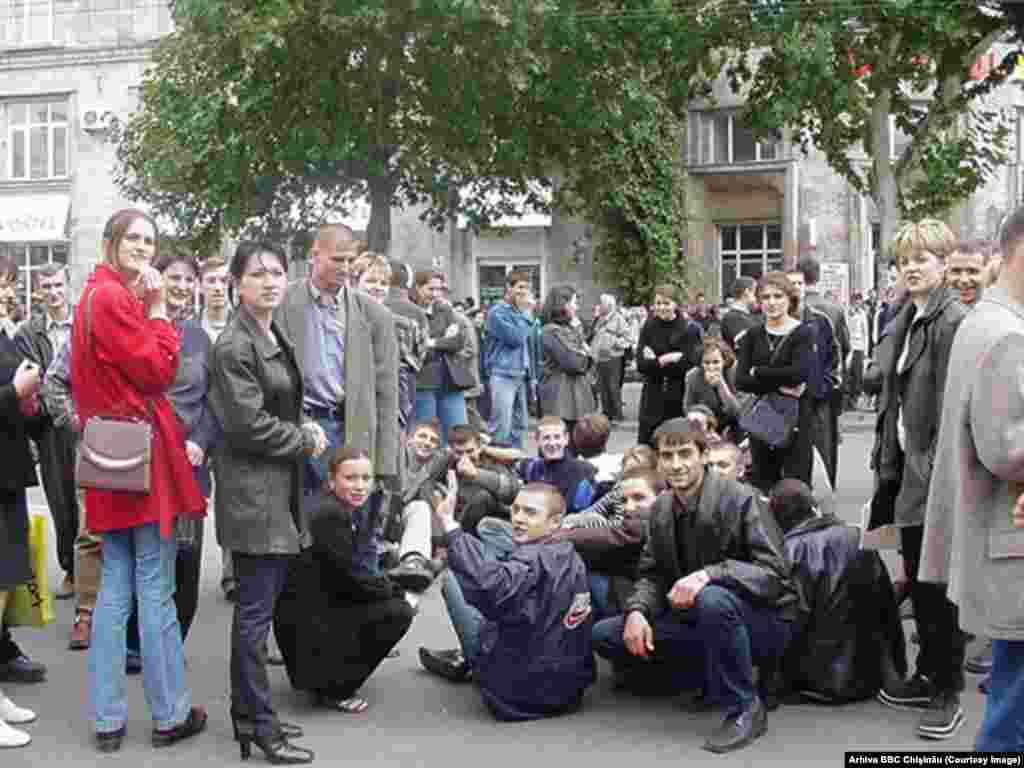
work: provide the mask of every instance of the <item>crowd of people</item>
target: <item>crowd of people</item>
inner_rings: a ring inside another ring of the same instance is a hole
[[[76,601],[69,649],[88,650],[90,718],[96,748],[119,751],[127,729],[126,675],[141,673],[156,748],[201,734],[210,715],[190,695],[184,650],[197,615],[205,517],[211,508],[222,557],[221,586],[234,607],[230,641],[230,721],[243,760],[256,748],[274,765],[313,762],[300,725],[279,718],[266,669],[279,653],[291,684],[320,706],[347,715],[371,708],[359,690],[412,626],[421,596],[437,579],[459,647],[418,650],[423,668],[454,682],[472,681],[497,719],[529,720],[577,710],[597,676],[596,654],[609,661],[617,690],[686,694],[686,709],[723,713],[703,747],[716,754],[744,748],[766,732],[768,712],[793,699],[841,703],[875,696],[891,708],[920,710],[919,736],[947,740],[963,725],[964,667],[991,673],[978,749],[1024,750],[1021,588],[1024,516],[1020,435],[1024,414],[1024,208],[1007,219],[999,243],[959,242],[939,220],[908,223],[895,235],[891,281],[883,301],[840,305],[820,292],[820,263],[808,257],[789,270],[736,279],[723,309],[688,304],[675,284],[655,287],[650,312],[621,309],[612,295],[602,295],[586,324],[575,287],[556,286],[539,302],[527,272],[510,272],[503,301],[486,308],[453,304],[444,273],[418,270],[371,252],[342,224],[323,225],[311,245],[309,277],[289,283],[289,254],[274,243],[241,241],[229,261],[164,252],[156,222],[139,210],[115,212],[103,231],[101,258],[72,306],[65,272],[57,266],[36,274],[41,307],[19,326],[9,312],[16,269],[0,261],[0,440],[7,462],[0,499],[0,618],[11,591],[32,580],[26,493],[40,475],[54,524],[58,564],[66,575],[55,596]],[[840,413],[869,401],[877,414],[869,527],[898,525],[902,566],[897,578],[835,513]],[[102,456],[101,425],[148,424],[145,487],[136,487],[138,463]],[[643,380],[636,445],[619,455],[608,452],[609,437],[623,417],[622,384],[631,365]],[[47,670],[17,647],[5,626],[0,637],[0,679],[40,683]],[[0,694],[0,747],[25,746],[35,714]],[[899,603],[909,594],[921,650],[909,674]],[[76,467],[83,455],[102,471],[86,484]],[[967,659],[968,632],[987,645]],[[532,412],[537,453],[526,451]]]

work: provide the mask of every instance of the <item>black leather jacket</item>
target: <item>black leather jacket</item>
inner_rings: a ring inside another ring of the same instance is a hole
[[[784,619],[795,620],[799,614],[799,598],[777,526],[762,524],[759,502],[752,488],[723,478],[714,470],[707,470],[697,510],[696,533],[698,540],[699,566],[709,574],[711,583],[731,589],[757,605],[779,608]],[[657,498],[651,513],[648,536],[637,569],[638,578],[632,595],[627,602],[626,612],[639,611],[650,621],[668,608],[667,594],[677,580],[686,576],[679,563],[676,536],[674,494],[666,493]]]
[[[860,549],[860,531],[831,516],[811,518],[785,534],[785,550],[793,566],[793,572],[807,608],[802,621],[785,655],[783,670],[786,686],[811,698],[835,703],[873,697],[881,685],[887,665],[901,677],[906,673],[904,638],[893,588],[887,569],[876,551]]]

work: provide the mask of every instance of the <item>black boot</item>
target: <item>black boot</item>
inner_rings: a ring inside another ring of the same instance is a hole
[[[766,732],[767,712],[759,697],[755,698],[741,709],[728,714],[720,726],[710,734],[704,745],[705,750],[716,753],[725,753],[743,748],[754,741]]]

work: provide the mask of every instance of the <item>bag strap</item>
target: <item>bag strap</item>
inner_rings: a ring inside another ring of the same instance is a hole
[[[85,300],[84,315],[86,338],[95,353],[96,347],[95,338],[92,333],[91,320],[92,299],[97,287],[93,287],[88,293]],[[155,414],[152,399],[147,397],[144,400],[148,417],[150,422],[155,421]]]

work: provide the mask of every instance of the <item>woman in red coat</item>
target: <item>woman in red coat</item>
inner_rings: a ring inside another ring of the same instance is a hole
[[[103,258],[86,282],[73,325],[72,394],[83,424],[94,415],[145,418],[153,424],[150,493],[88,489],[85,497],[88,528],[102,535],[104,552],[102,582],[94,615],[89,662],[91,698],[94,708],[97,745],[102,752],[120,749],[127,717],[125,690],[126,628],[133,601],[138,598],[145,695],[154,721],[153,746],[165,746],[198,733],[206,726],[206,711],[191,706],[191,694],[185,683],[182,644],[173,598],[176,548],[173,526],[177,515],[203,516],[206,507],[186,455],[184,432],[165,394],[174,380],[179,360],[180,340],[166,313],[161,277],[149,263],[156,257],[158,232],[154,221],[141,211],[127,209],[113,215],[103,231]]]

